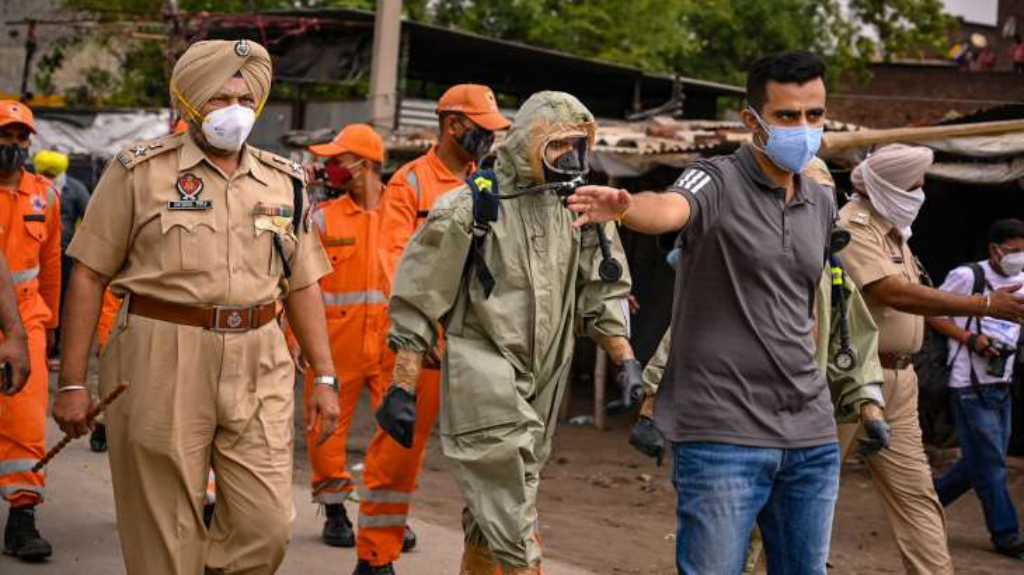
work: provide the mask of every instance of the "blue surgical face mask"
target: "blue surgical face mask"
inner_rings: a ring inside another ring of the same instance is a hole
[[[821,141],[823,129],[807,126],[769,126],[754,109],[748,108],[768,135],[767,145],[763,148],[754,146],[765,154],[777,167],[793,173],[800,173],[808,162],[817,154]]]

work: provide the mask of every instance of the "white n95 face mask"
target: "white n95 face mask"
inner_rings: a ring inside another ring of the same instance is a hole
[[[206,115],[202,125],[202,131],[208,143],[217,149],[229,151],[239,151],[249,136],[254,125],[256,117],[254,110],[240,105],[236,104],[216,110]]]
[[[1014,276],[1024,271],[1024,252],[1016,252],[1002,255],[1000,262],[1000,266],[1007,276],[1010,277]]]

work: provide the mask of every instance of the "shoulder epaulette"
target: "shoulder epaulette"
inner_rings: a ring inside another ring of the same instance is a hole
[[[871,218],[869,213],[864,211],[860,211],[851,215],[849,219],[850,223],[862,226],[869,226]]]
[[[254,156],[265,164],[278,170],[294,178],[299,180],[302,184],[306,185],[306,172],[300,164],[276,154],[260,149],[254,148],[250,148]]]
[[[184,136],[177,134],[172,134],[153,140],[137,142],[119,152],[116,157],[118,162],[127,169],[131,170],[136,166],[148,160],[161,154],[178,148],[182,145]]]

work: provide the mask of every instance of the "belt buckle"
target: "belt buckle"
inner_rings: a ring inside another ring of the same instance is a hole
[[[250,330],[253,324],[253,307],[249,306],[219,306],[214,308],[215,314],[213,331],[224,332],[244,332]]]

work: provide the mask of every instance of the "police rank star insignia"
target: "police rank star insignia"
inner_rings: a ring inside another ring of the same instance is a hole
[[[168,210],[206,210],[212,208],[212,202],[208,201],[203,201],[198,199],[204,187],[202,179],[191,173],[187,173],[180,176],[177,181],[176,187],[181,197],[181,201],[173,201],[168,203]]]
[[[235,43],[234,49],[235,53],[240,57],[244,58],[249,56],[251,52],[251,48],[247,40],[242,39]]]
[[[135,157],[141,157],[145,155],[149,148],[143,145],[137,145],[132,151]]]

